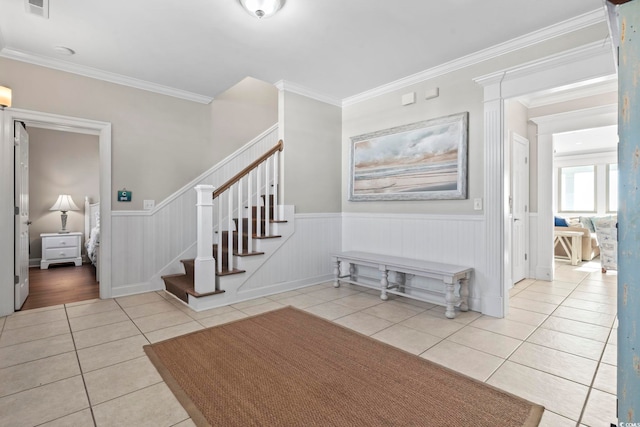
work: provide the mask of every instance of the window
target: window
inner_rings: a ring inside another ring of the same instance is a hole
[[[618,208],[618,164],[607,164],[607,212],[617,212]]]
[[[595,199],[595,165],[587,165],[583,166],[563,167],[559,169],[560,193],[560,212],[596,212]]]

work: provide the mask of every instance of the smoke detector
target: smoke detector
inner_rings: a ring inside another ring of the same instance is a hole
[[[25,0],[25,8],[27,13],[35,15],[47,19],[49,18],[49,0]]]

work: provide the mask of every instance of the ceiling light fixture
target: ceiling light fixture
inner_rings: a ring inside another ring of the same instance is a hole
[[[259,19],[267,18],[273,15],[283,6],[284,0],[239,0],[244,9],[250,14],[255,17]]]

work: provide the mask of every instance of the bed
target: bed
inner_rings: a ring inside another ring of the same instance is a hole
[[[99,282],[100,275],[99,263],[100,223],[100,202],[91,203],[89,197],[85,197],[85,232],[85,245],[87,256],[92,264],[96,267],[96,277]]]

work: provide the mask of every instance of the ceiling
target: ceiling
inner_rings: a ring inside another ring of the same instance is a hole
[[[579,154],[598,153],[609,151],[616,151],[618,142],[618,128],[616,124],[611,126],[605,126],[597,128],[580,130],[558,134],[554,134],[553,140],[554,146],[554,154],[557,156],[563,156]]]
[[[443,1],[409,0],[390,1],[374,0],[287,0],[281,11],[269,19],[257,20],[244,11],[237,0],[108,0],[50,0],[49,19],[26,13],[24,0],[0,0],[0,56],[22,60],[108,80],[128,79],[131,85],[168,88],[208,98],[214,97],[247,76],[273,83],[280,81],[290,82],[332,99],[342,100],[423,71],[580,16],[598,11],[605,17],[603,0],[449,0]],[[77,52],[72,56],[64,56],[54,50],[55,45],[67,47]]]

